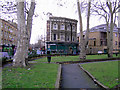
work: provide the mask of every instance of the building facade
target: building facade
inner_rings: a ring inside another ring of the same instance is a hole
[[[54,53],[76,53],[77,51],[77,45],[78,47],[77,38],[77,20],[71,19],[60,17],[50,17],[48,21],[47,22],[47,40],[46,45],[47,43],[47,49],[49,49]]]
[[[120,9],[119,7],[118,14],[118,30],[120,33]],[[120,2],[119,0],[119,4],[120,6]],[[119,37],[119,41],[120,43],[120,39]]]
[[[99,25],[94,27],[90,29],[89,36],[89,41],[87,50],[87,54],[95,54],[99,52],[99,51],[103,53],[107,53],[107,28],[106,24],[101,24],[103,25]],[[114,51],[112,52],[116,52],[119,48],[120,50],[120,31],[118,29],[116,25],[115,26],[113,30],[113,49]],[[110,30],[110,27],[109,28]]]
[[[2,51],[5,46],[7,50],[7,47],[10,47],[15,46],[13,47],[17,46],[17,32],[18,32],[17,28],[17,24],[14,23],[10,21],[6,21],[2,19],[0,19],[0,51]]]

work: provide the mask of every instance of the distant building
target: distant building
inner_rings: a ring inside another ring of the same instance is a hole
[[[17,46],[17,32],[18,32],[17,28],[17,24],[14,23],[10,21],[6,21],[2,19],[0,19],[0,52],[2,50],[2,46],[9,46],[7,47],[11,46],[15,46],[13,47]]]
[[[77,52],[78,43],[77,42],[77,20],[67,18],[59,17],[50,17],[48,21],[47,22],[47,39],[46,37],[47,41],[46,43],[47,45],[47,49],[49,49],[53,52],[51,53],[63,53],[76,54]]]
[[[119,6],[118,15],[118,29],[120,33],[120,8]],[[119,0],[119,4],[120,6],[120,2]],[[120,39],[119,37],[119,41],[120,43]]]
[[[0,44],[3,45],[4,44],[5,45],[9,45],[7,44],[11,45],[15,45],[16,47],[17,43],[17,25],[16,24],[9,21],[6,21],[2,19],[0,19]]]
[[[120,30],[120,8],[119,6],[118,15],[118,27]],[[119,4],[120,6],[120,2],[119,0]]]
[[[89,53],[94,54],[99,52],[97,51],[102,51],[103,53],[107,53],[107,31],[106,26],[107,28],[106,24],[101,24],[103,25],[99,25],[94,27],[90,29],[89,38],[89,43],[88,44],[87,53],[91,54]],[[113,30],[113,46],[114,52],[116,49],[120,49],[120,32],[117,27],[116,24]],[[80,43],[80,40],[79,41]]]

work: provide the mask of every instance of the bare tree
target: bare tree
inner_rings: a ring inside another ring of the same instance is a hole
[[[111,57],[109,58],[113,57],[113,31],[116,20],[116,15],[118,8],[118,0],[110,0],[112,1],[109,0],[102,2],[99,0],[97,1],[95,1],[97,2],[93,4],[93,8],[94,6],[93,11],[93,12],[98,13],[96,14],[101,16],[101,18],[104,18],[106,22],[107,30],[107,43],[108,57]],[[110,30],[109,28],[110,26]]]
[[[24,14],[25,10],[24,7],[25,9],[25,1],[19,2],[19,0],[17,2],[17,14],[18,28],[18,41],[16,53],[15,53],[13,61],[13,66],[18,66],[23,67],[21,66],[26,66],[25,58],[26,58],[27,53],[26,53],[28,49],[29,44],[31,35],[32,23],[32,18],[34,14],[35,4],[35,2],[31,2],[31,4],[30,8],[28,12],[27,21],[27,23],[25,23],[25,12]]]
[[[17,18],[16,14],[17,12],[16,8],[16,4],[14,0],[7,1],[5,0],[0,0],[0,18],[5,18],[3,19],[7,20],[5,19],[13,21],[15,20],[15,22]]]
[[[0,2],[0,10],[3,12],[0,12],[3,16],[8,16],[8,19],[16,20],[18,21],[17,25],[18,23],[18,39],[17,50],[14,56],[13,65],[16,66],[26,66],[27,62],[25,62],[25,58],[29,57],[28,56],[28,49],[30,42],[31,33],[32,25],[32,18],[34,14],[35,5],[35,1],[33,0],[31,0],[30,4],[24,0],[17,0],[17,4],[15,1],[15,0],[6,1],[2,1],[0,0],[1,4]]]
[[[80,59],[86,59],[86,52],[89,38],[89,25],[90,15],[91,1],[91,0],[88,1],[87,8],[87,26],[86,35],[87,36],[83,37],[83,26],[82,17],[82,13],[81,12],[82,6],[79,6],[83,3],[82,1],[80,5],[79,0],[77,0],[78,12],[80,24],[79,27],[80,25]]]
[[[26,31],[27,39],[26,45],[27,47],[26,54],[26,58],[28,58],[28,53],[27,55],[28,52],[27,51],[29,47],[30,43],[31,34],[32,26],[32,18],[34,14],[35,4],[35,2],[31,2],[31,5],[29,11],[27,9],[27,15],[28,13],[27,20],[27,26],[26,24],[27,33]]]

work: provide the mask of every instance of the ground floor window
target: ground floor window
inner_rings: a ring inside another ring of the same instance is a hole
[[[56,34],[54,34],[54,40],[56,40]]]

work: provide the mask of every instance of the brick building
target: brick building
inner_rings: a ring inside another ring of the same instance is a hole
[[[17,24],[10,21],[6,21],[2,19],[0,19],[0,52],[2,50],[2,46],[10,47],[15,46],[17,46]]]
[[[77,38],[77,20],[67,18],[59,17],[50,17],[48,21],[47,22],[47,40],[46,45],[47,43],[47,49],[49,49],[54,53],[76,53],[77,51],[77,45],[78,47]]]
[[[102,51],[103,53],[107,53],[107,31],[106,26],[107,28],[106,24],[101,24],[103,25],[99,25],[94,27],[90,29],[89,38],[89,40],[87,52],[89,54],[94,54],[99,52],[97,51]],[[113,47],[114,53],[116,49],[120,49],[120,32],[117,27],[116,24],[113,30]]]

